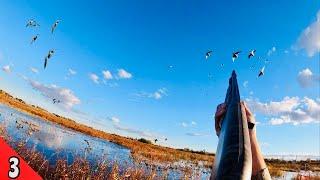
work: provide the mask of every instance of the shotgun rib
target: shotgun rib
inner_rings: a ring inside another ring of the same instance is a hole
[[[216,153],[215,160],[210,179],[216,179],[218,180],[223,179],[244,180],[251,179],[252,164],[251,149],[249,134],[245,112],[244,107],[241,106],[240,101],[240,96],[237,81],[236,74],[234,70],[229,80],[229,85],[226,96],[225,102],[227,109],[225,116],[223,118],[221,126],[221,131],[219,137],[219,141]]]

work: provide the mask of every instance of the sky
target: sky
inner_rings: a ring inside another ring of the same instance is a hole
[[[249,105],[257,120],[257,134],[264,154],[320,155],[320,54],[320,5],[317,0],[283,1],[222,1],[149,1],[145,0],[131,1],[63,1],[57,0],[50,3],[44,1],[0,0],[0,88],[30,103],[104,131],[137,138],[158,139],[158,144],[178,148],[186,148],[215,152],[218,142],[214,129],[214,115],[217,105],[224,101],[229,78],[233,69],[236,70],[241,98]],[[51,49],[55,51],[46,68],[42,68],[45,57]],[[29,19],[35,19],[40,26],[34,27],[25,27]],[[232,52],[241,50],[239,58],[232,62]],[[255,57],[248,59],[248,52],[256,48]],[[61,20],[52,34],[51,27],[56,20]],[[265,66],[265,74],[258,78],[259,70]],[[212,54],[206,61],[205,54],[209,50],[213,50]],[[31,44],[32,37],[38,34],[38,39]],[[53,98],[60,99],[60,103],[52,103]]]

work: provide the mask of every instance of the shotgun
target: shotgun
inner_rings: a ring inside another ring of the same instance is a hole
[[[251,179],[252,166],[252,162],[251,147],[250,143],[248,127],[244,107],[241,106],[240,101],[240,96],[238,87],[237,78],[235,71],[233,70],[232,74],[229,80],[229,85],[226,96],[225,102],[227,109],[222,121],[221,128],[218,145],[215,157],[215,160],[210,179],[213,180],[229,179],[236,180],[246,180]]]

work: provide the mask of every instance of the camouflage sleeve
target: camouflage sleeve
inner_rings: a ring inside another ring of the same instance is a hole
[[[271,180],[271,178],[270,174],[268,170],[268,168],[263,168],[265,169],[261,169],[256,175],[252,175],[251,180]]]

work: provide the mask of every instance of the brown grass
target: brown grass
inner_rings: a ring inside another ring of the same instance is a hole
[[[280,170],[276,168],[274,168],[271,166],[268,167],[269,172],[272,177],[282,177],[284,175],[284,171]]]
[[[315,160],[297,161],[292,161],[294,160],[288,161],[276,159],[265,159],[266,163],[269,169],[275,169],[281,171],[289,171],[293,172],[308,171],[319,172],[320,170],[320,162],[319,160]]]

